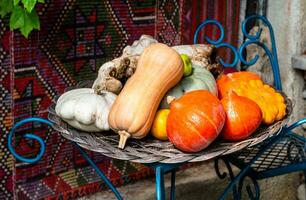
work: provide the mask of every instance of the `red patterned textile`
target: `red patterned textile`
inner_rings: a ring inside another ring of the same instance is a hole
[[[225,30],[225,38],[223,42],[231,44],[235,46],[238,42],[239,21],[240,5],[240,0],[219,0],[215,1],[207,0],[195,0],[190,3],[185,3],[182,5],[181,26],[181,32],[182,34],[181,43],[188,44],[193,43],[193,35],[198,25],[202,22],[207,19],[215,19],[219,21],[223,26]],[[210,26],[200,31],[198,39],[198,43],[205,43],[204,35],[214,40],[218,39],[220,34],[217,27],[213,26]],[[218,53],[225,61],[230,62],[232,55],[229,49],[223,49]]]
[[[237,41],[239,6],[239,1],[229,0],[212,1],[208,0],[197,0],[193,1],[183,0],[143,0],[121,1],[117,0],[107,1],[53,0],[45,3],[39,7],[39,13],[41,24],[41,30],[32,32],[28,40],[24,38],[17,32],[12,33],[7,26],[7,20],[0,20],[0,131],[0,199],[54,199],[58,198],[69,199],[82,196],[102,190],[105,186],[93,170],[70,143],[48,127],[38,124],[29,124],[19,129],[15,141],[18,151],[24,155],[35,155],[39,148],[39,144],[33,141],[21,139],[20,135],[25,133],[32,132],[42,137],[47,145],[47,150],[42,160],[35,164],[26,164],[15,161],[8,151],[6,142],[8,133],[13,123],[22,119],[34,116],[47,117],[47,109],[54,97],[62,93],[66,87],[73,85],[81,80],[95,79],[99,65],[119,55],[124,47],[139,38],[141,34],[149,34],[170,45],[183,44],[190,44],[196,27],[200,22],[208,18],[220,20],[226,29],[226,41],[235,45]],[[110,159],[102,155],[90,152],[89,154],[110,179],[117,185],[121,185],[153,175],[152,170],[140,164]],[[214,28],[206,28],[204,33],[215,37],[219,34]],[[203,37],[198,41],[203,43]],[[223,54],[228,58],[228,54]]]

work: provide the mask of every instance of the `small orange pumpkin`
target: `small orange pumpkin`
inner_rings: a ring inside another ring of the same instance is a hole
[[[215,140],[221,131],[225,121],[225,113],[222,105],[218,98],[208,91],[206,90],[196,90],[191,92],[186,93],[181,97],[175,100],[170,103],[170,112],[168,116],[167,123],[167,134],[169,139],[177,148],[187,152],[197,152],[202,150],[205,148]]]
[[[219,97],[221,99],[225,97],[227,92],[228,92],[234,87],[238,85],[240,81],[257,80],[261,80],[261,78],[256,73],[245,71],[241,71],[243,72],[235,72],[221,75],[221,77],[217,80],[217,84]]]
[[[262,121],[262,113],[260,107],[253,101],[248,98],[239,96],[234,92],[230,91],[225,98],[222,99],[221,102],[223,106],[226,113],[226,119],[225,124],[221,133],[221,136],[225,139],[231,141],[235,141],[242,140],[250,136],[260,125]]]

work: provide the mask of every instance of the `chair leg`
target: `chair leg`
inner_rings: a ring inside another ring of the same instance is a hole
[[[72,142],[78,149],[82,155],[84,159],[88,160],[87,161],[94,169],[102,179],[105,182],[115,195],[118,200],[122,200],[123,199],[119,192],[118,191],[111,182],[100,169],[92,160],[88,155],[79,145],[74,142]]]
[[[244,187],[246,187],[246,194],[247,194],[249,199],[252,200],[259,200],[260,196],[260,190],[259,185],[257,181],[254,177],[250,176],[244,176],[239,180],[238,189],[238,198],[239,200],[242,199],[242,195],[243,191],[244,179],[245,181],[247,177],[251,180],[251,184],[248,184]]]
[[[216,158],[214,162],[214,165],[215,171],[217,175],[220,179],[225,179],[228,175],[230,179],[232,181],[233,181],[235,177],[231,166],[228,160],[221,158]],[[239,196],[238,196],[236,184],[233,184],[231,191],[232,189],[233,200],[239,200]],[[227,169],[227,172],[223,172],[222,174],[220,167],[220,162],[218,161],[222,161],[225,165]]]
[[[175,198],[175,181],[176,171],[174,168],[171,172],[171,187],[170,200],[174,200]]]
[[[165,195],[164,178],[164,171],[162,167],[163,166],[157,166],[155,170],[156,172],[156,199],[159,200],[165,200]]]

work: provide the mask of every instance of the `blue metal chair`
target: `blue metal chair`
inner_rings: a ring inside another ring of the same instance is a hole
[[[258,145],[244,149],[236,153],[220,157],[215,160],[215,170],[220,179],[224,179],[228,174],[232,180],[220,197],[220,199],[225,199],[229,192],[233,192],[233,199],[241,199],[243,183],[246,177],[249,177],[252,181],[255,190],[251,189],[250,185],[246,186],[247,193],[250,199],[259,199],[260,195],[260,189],[257,180],[285,174],[298,171],[303,171],[306,177],[306,138],[292,132],[292,130],[306,122],[306,118],[305,118],[289,126],[285,126],[278,135],[269,139]],[[225,47],[230,48],[234,55],[234,59],[232,63],[226,63],[222,60],[219,62],[225,67],[235,67],[239,60],[246,66],[250,66],[256,63],[259,58],[258,54],[250,61],[245,60],[243,53],[247,46],[251,44],[255,44],[263,48],[270,60],[272,68],[275,88],[280,91],[282,90],[278,61],[277,52],[273,28],[269,21],[265,17],[257,15],[253,15],[244,20],[241,27],[243,34],[247,41],[241,45],[237,51],[232,45],[225,43],[221,43],[224,39],[224,30],[222,26],[218,21],[212,20],[208,20],[202,23],[197,29],[194,36],[194,43],[197,43],[199,31],[208,24],[212,24],[219,28],[221,34],[219,40],[213,41],[207,37],[204,37],[208,43],[213,44],[218,48],[221,47]],[[272,47],[272,53],[265,44],[261,43],[259,39],[262,31],[262,28],[254,35],[249,35],[246,30],[246,25],[252,20],[261,20],[269,29]],[[228,173],[221,173],[220,171],[219,164],[222,159],[228,170]],[[240,169],[240,171],[236,177],[234,174],[230,164],[234,165]]]
[[[305,155],[306,151],[306,139],[299,135],[290,131],[306,122],[306,118],[295,123],[288,127],[284,127],[279,135],[263,143],[256,146],[250,147],[236,153],[226,156],[221,157],[215,160],[215,168],[218,176],[222,179],[226,178],[226,173],[221,174],[219,167],[219,162],[221,158],[226,165],[228,170],[232,175],[232,169],[229,163],[233,164],[241,170],[236,177],[231,176],[231,182],[227,187],[219,199],[224,199],[231,190],[233,193],[234,199],[241,199],[243,186],[245,178],[248,177],[252,180],[254,190],[252,190],[250,185],[246,186],[247,193],[250,199],[260,199],[260,188],[257,181],[263,179],[298,171],[304,171],[304,175],[306,175],[306,159]],[[238,185],[238,191],[237,188],[237,183]]]
[[[259,188],[257,180],[299,170],[306,170],[305,147],[306,139],[303,137],[291,132],[291,130],[306,122],[306,118],[289,126],[283,127],[281,133],[274,137],[256,146],[248,148],[234,154],[217,158],[215,161],[216,172],[221,179],[227,175],[225,173],[221,174],[218,166],[220,160],[223,160],[228,168],[232,181],[219,199],[224,199],[229,192],[233,190],[234,199],[240,199],[243,182],[244,178],[249,176],[253,182],[257,193],[254,196],[249,186],[247,189],[250,199],[259,199]],[[237,50],[232,45],[225,43],[221,43],[224,39],[224,30],[221,24],[215,20],[208,20],[202,23],[196,30],[194,37],[194,43],[197,43],[199,31],[209,24],[216,25],[221,32],[219,40],[214,41],[206,37],[207,42],[214,45],[218,48],[230,48],[234,55],[234,60],[230,64],[221,59],[220,62],[223,66],[228,67],[236,66],[239,60],[244,64],[248,66],[256,63],[259,57],[257,56],[250,61],[244,60],[243,52],[248,45],[252,44],[256,44],[262,47],[270,59],[273,73],[275,87],[279,90],[282,89],[278,64],[274,35],[272,27],[268,20],[262,16],[256,15],[246,18],[242,24],[242,31],[244,35],[248,40]],[[25,138],[38,141],[40,145],[40,151],[36,157],[32,158],[27,158],[17,154],[12,145],[13,136],[17,128],[27,123],[34,122],[43,123],[52,126],[52,122],[41,118],[29,118],[16,123],[10,132],[8,138],[8,148],[15,158],[23,162],[34,163],[41,159],[45,152],[45,143],[40,137],[30,133],[24,135]],[[175,172],[177,168],[184,164],[165,164],[157,163],[149,166],[155,170],[156,174],[156,195],[157,199],[161,200],[165,199],[164,178],[165,173],[171,172],[171,188],[170,199],[175,199]],[[256,35],[249,35],[246,31],[246,24],[251,20],[260,19],[269,27],[272,45],[272,52],[263,44],[258,41],[262,30],[259,30]],[[105,175],[91,159],[85,151],[79,146],[76,143],[72,142],[105,183],[113,192],[117,199],[123,199],[119,192]],[[242,170],[235,178],[231,169],[230,162]],[[238,183],[238,191],[235,185]]]

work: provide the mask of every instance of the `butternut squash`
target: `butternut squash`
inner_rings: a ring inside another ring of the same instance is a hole
[[[166,45],[159,43],[149,45],[140,56],[135,73],[127,82],[115,101],[110,111],[109,118],[108,118],[110,127],[120,135],[119,148],[123,149],[128,138],[140,139],[146,136],[150,130],[158,107],[163,97],[169,89],[175,86],[182,78],[184,69],[182,60],[176,51]]]

